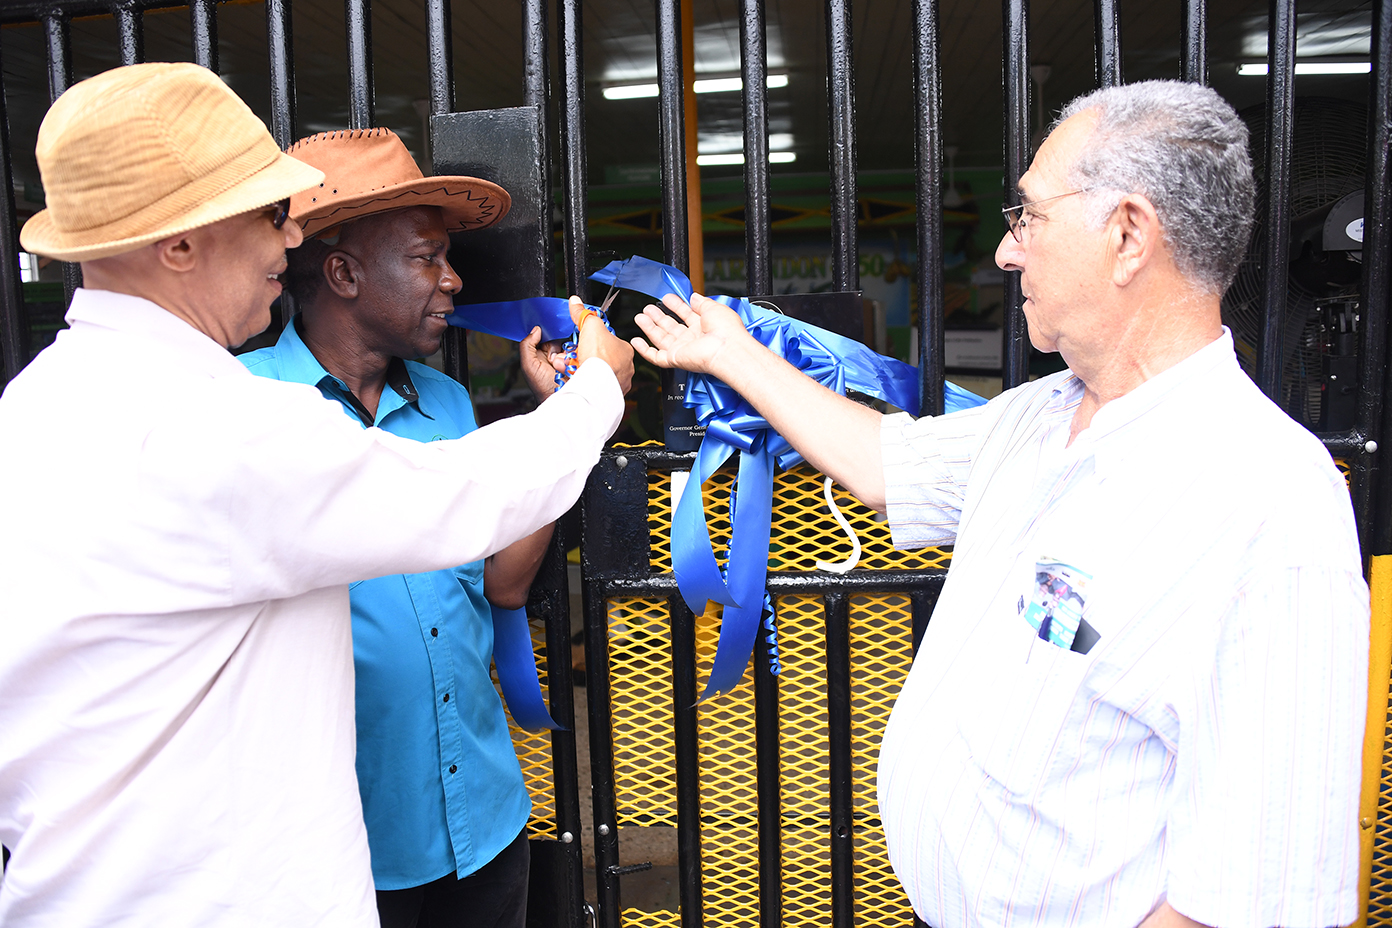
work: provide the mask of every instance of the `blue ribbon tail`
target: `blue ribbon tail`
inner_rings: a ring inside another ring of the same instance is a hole
[[[554,721],[542,695],[527,617],[524,609],[504,609],[495,606],[491,608],[494,633],[494,662],[507,707],[516,725],[528,731],[549,730],[567,730],[564,726]],[[553,666],[553,672],[563,672],[563,666]]]
[[[698,615],[704,613],[708,599],[730,606],[735,602],[715,559],[703,504],[702,486],[736,449],[727,444],[707,439],[703,441],[681,498],[673,514],[671,544],[673,571],[683,598],[689,608]]]
[[[721,624],[717,648],[710,675],[699,701],[720,693],[728,692],[740,683],[750,658],[762,619],[764,600],[761,595],[750,607],[725,606],[722,613]]]

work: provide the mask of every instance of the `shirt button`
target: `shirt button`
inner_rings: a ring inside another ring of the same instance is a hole
[[[431,631],[431,636],[434,637],[438,637],[438,628],[432,628]]]
[[[452,774],[456,773],[457,769],[457,765],[451,765],[449,768],[449,772]]]
[[[449,694],[445,693],[443,697],[443,702],[448,703],[449,699]]]

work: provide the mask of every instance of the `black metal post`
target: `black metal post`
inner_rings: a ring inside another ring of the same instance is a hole
[[[917,272],[919,325],[920,415],[940,415],[944,410],[944,388],[943,242],[941,160],[941,94],[937,0],[914,0],[914,72],[916,107],[915,130]]]
[[[219,69],[217,27],[215,5],[216,0],[190,0],[191,40],[195,63],[217,73]]]
[[[830,200],[833,290],[842,292],[859,290],[857,166],[855,134],[855,103],[851,16],[851,0],[827,0],[828,86],[830,130]]]
[[[1392,0],[1374,0],[1372,26],[1372,71],[1370,86],[1367,178],[1365,188],[1362,298],[1361,371],[1358,418],[1367,430],[1366,439],[1382,444],[1382,436],[1392,435],[1392,424],[1386,417],[1392,414],[1392,405],[1383,399],[1392,387],[1392,372],[1384,371],[1389,333],[1389,306],[1392,277],[1388,264],[1392,262],[1392,47]],[[1365,469],[1364,479],[1354,481],[1354,502],[1365,555],[1392,554],[1392,488],[1381,485],[1392,470],[1380,467],[1380,457],[1388,452],[1381,450],[1351,457]]]
[[[780,928],[783,924],[782,899],[780,714],[778,677],[773,674],[767,630],[761,630],[754,651],[754,684],[756,739],[756,782],[758,809],[759,922],[762,928]]]
[[[42,15],[46,41],[50,102],[56,101],[72,82],[69,18],[67,14],[59,10],[50,10]],[[63,262],[62,271],[66,306],[71,304],[73,294],[82,284],[81,266],[77,263]]]
[[[1017,184],[1028,166],[1030,136],[1029,123],[1028,0],[1003,0],[1003,50],[1005,134],[1004,139],[1004,192],[1006,206],[1017,206],[1020,202]],[[1019,272],[1006,272],[1005,277],[1003,388],[1009,389],[1028,381],[1029,342],[1026,323],[1022,309],[1023,302]]]
[[[587,578],[582,599],[585,627],[586,672],[592,781],[592,797],[598,925],[602,928],[620,928],[620,878],[613,872],[619,865],[613,757],[610,674],[608,656],[608,629],[605,585],[603,581]]]
[[[1095,77],[1098,88],[1106,88],[1119,85],[1123,82],[1122,75],[1122,56],[1119,29],[1119,17],[1117,0],[1094,0],[1095,24]]]
[[[1208,83],[1206,35],[1206,0],[1183,0],[1181,80],[1202,84]]]
[[[560,64],[562,72],[560,120],[561,163],[564,188],[564,237],[566,252],[567,283],[571,293],[585,297],[589,271],[587,224],[587,170],[585,146],[585,98],[583,61],[581,0],[559,0],[558,8],[559,18]]]
[[[3,69],[0,69],[0,183],[4,184],[0,196],[0,366],[0,387],[15,377],[29,361],[29,329],[21,279],[18,270],[19,249],[10,152],[8,120],[3,84]]]
[[[345,0],[345,17],[349,87],[349,124],[352,129],[370,128],[374,123],[375,96],[373,76],[371,32],[371,11],[370,0]]]
[[[450,0],[426,0],[427,52],[429,69],[430,107],[432,116],[454,112],[454,86],[452,60],[451,8]]]
[[[699,772],[695,617],[679,595],[670,595],[668,601],[671,630],[673,679],[674,743],[676,774],[678,824],[677,828],[679,893],[682,928],[702,928],[704,923],[702,890],[700,793]]]
[[[1257,381],[1262,390],[1283,409],[1287,405],[1281,389],[1284,363],[1283,330],[1287,303],[1290,206],[1290,165],[1293,130],[1295,31],[1295,0],[1270,0],[1269,13],[1267,104],[1267,149],[1265,154],[1264,227],[1267,231],[1263,256],[1264,283],[1263,320],[1257,347]]]
[[[524,85],[524,104],[539,106],[541,116],[540,137],[543,156],[540,166],[543,190],[551,191],[550,103],[549,82],[549,36],[546,0],[524,0],[523,21]],[[548,287],[554,287],[553,249],[549,247],[544,252],[543,279],[548,282]]]
[[[743,119],[744,139],[746,291],[751,299],[773,293],[771,251],[771,240],[766,36],[763,0],[740,0],[740,28],[744,115]]]
[[[112,11],[118,30],[121,64],[126,66],[144,62],[143,32],[143,12],[130,0],[118,0],[113,6]]]
[[[687,219],[687,186],[684,105],[684,83],[681,16],[691,13],[683,10],[680,0],[655,0],[659,102],[659,155],[661,172],[664,261],[684,272],[689,271],[689,235]]]
[[[266,6],[271,107],[271,132],[280,148],[287,149],[296,139],[296,101],[293,56],[292,27],[292,0],[267,0]]]
[[[539,574],[533,585],[533,597],[540,599],[545,623],[547,664],[546,683],[551,716],[568,730],[551,732],[555,835],[564,847],[570,864],[566,875],[568,924],[577,924],[583,902],[583,862],[580,839],[581,828],[575,723],[574,687],[571,672],[570,621],[566,543],[558,523]]]
[[[843,591],[825,593],[829,773],[831,884],[831,928],[854,928],[854,856],[851,741],[850,649],[849,640],[849,596]]]

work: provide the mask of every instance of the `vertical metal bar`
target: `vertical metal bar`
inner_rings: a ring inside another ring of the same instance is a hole
[[[1257,349],[1257,383],[1268,396],[1284,408],[1286,404],[1282,395],[1283,351],[1283,326],[1286,314],[1288,278],[1290,165],[1293,130],[1294,64],[1295,52],[1295,0],[1270,0],[1267,99],[1267,141],[1265,181],[1264,227],[1267,233],[1264,248],[1264,313]]]
[[[443,115],[455,110],[450,0],[426,0],[427,49],[430,95],[430,110],[432,115]],[[452,326],[445,334],[442,343],[442,366],[444,373],[467,387],[469,383],[467,332]]]
[[[449,0],[426,0],[426,17],[431,115],[438,115],[453,112],[455,108],[452,59],[451,6]]]
[[[29,329],[21,279],[18,270],[19,248],[11,164],[8,119],[3,83],[3,69],[0,67],[0,184],[4,184],[0,196],[0,387],[15,377],[29,361]]]
[[[843,593],[831,592],[824,595],[826,630],[830,824],[831,886],[831,928],[854,928],[854,865],[851,742],[850,648],[849,639],[849,597]]]
[[[575,727],[574,689],[571,674],[571,638],[566,543],[558,523],[533,590],[533,595],[541,597],[545,622],[547,665],[546,683],[551,716],[567,729],[551,732],[551,739],[556,838],[563,843],[570,865],[566,878],[568,923],[574,923],[579,916],[583,898],[583,860],[580,843],[581,826]],[[562,837],[567,833],[571,836],[569,842]]]
[[[296,139],[296,109],[292,33],[292,0],[266,0],[266,11],[271,112],[271,129],[277,145],[287,150]],[[293,297],[288,293],[283,293],[280,299],[281,326],[289,325],[296,311]]]
[[[684,113],[684,78],[681,33],[683,13],[680,0],[656,0],[656,31],[659,98],[659,141],[662,199],[663,246],[665,262],[685,272],[689,269],[689,257],[686,188],[686,139]]]
[[[42,15],[46,41],[50,102],[54,101],[71,85],[71,62],[69,22],[67,14],[57,10],[50,10]],[[83,285],[80,264],[64,262],[62,268],[65,297],[65,306],[70,305],[74,291]]]
[[[833,289],[841,292],[859,290],[857,168],[854,108],[855,104],[851,17],[851,0],[827,0],[828,84],[830,131],[830,179]]]
[[[754,683],[756,738],[756,782],[758,809],[759,922],[762,928],[781,928],[783,921],[782,902],[780,714],[778,677],[772,673],[770,649],[767,637],[762,631],[757,640],[754,658]]]
[[[595,866],[599,927],[604,928],[621,928],[619,878],[610,869],[618,866],[619,858],[615,808],[612,731],[610,710],[611,692],[607,644],[608,634],[606,593],[602,581],[587,579],[584,585],[583,604],[586,635],[585,643],[593,808]]]
[[[292,24],[292,0],[266,0],[271,108],[271,126],[273,135],[280,148],[287,149],[296,139],[296,100],[293,57]]]
[[[1122,85],[1122,55],[1120,41],[1117,0],[1094,0],[1095,25],[1095,78],[1099,89]]]
[[[1358,420],[1367,440],[1383,443],[1385,436],[1392,435],[1392,424],[1385,418],[1392,414],[1392,404],[1384,401],[1392,387],[1392,371],[1384,372],[1390,334],[1389,303],[1392,299],[1392,181],[1392,0],[1374,0],[1372,27],[1372,72],[1370,82],[1369,122],[1363,253],[1361,363]],[[1372,454],[1354,455],[1356,479],[1360,468],[1366,472],[1354,482],[1354,503],[1365,555],[1392,554],[1392,487],[1383,486],[1392,469],[1380,467],[1379,458],[1388,451],[1380,450]]]
[[[190,0],[189,8],[190,14],[192,47],[196,63],[216,73],[219,69],[217,26],[215,6],[216,0]]]
[[[1003,0],[1003,51],[1005,132],[1004,143],[1004,190],[1006,206],[1014,206],[1020,203],[1017,184],[1027,167],[1029,152],[1029,107],[1028,0]],[[1026,323],[1022,309],[1023,302],[1019,272],[1006,272],[1005,277],[1003,388],[1009,389],[1028,381],[1029,342]]]
[[[668,602],[671,626],[673,681],[674,745],[676,773],[678,824],[677,828],[679,893],[682,928],[702,928],[704,923],[701,857],[701,833],[696,664],[695,617],[680,596],[670,596]]]
[[[773,292],[771,253],[771,241],[766,38],[763,0],[740,0],[740,14],[744,117],[744,145],[746,281],[747,293],[750,297],[766,296]]]
[[[143,13],[137,8],[132,0],[118,0],[113,6],[113,15],[117,24],[121,64],[126,66],[144,62],[143,32]]]
[[[581,0],[559,0],[558,9],[559,18],[560,64],[562,70],[560,120],[561,163],[564,188],[564,239],[566,251],[567,284],[571,293],[585,297],[589,270],[588,261],[587,210],[586,196],[587,174],[585,143],[585,103]]]
[[[375,97],[371,45],[371,9],[370,0],[345,0],[345,16],[349,86],[349,124],[352,129],[370,128],[374,122]]]
[[[1181,80],[1206,85],[1208,81],[1206,34],[1206,0],[1183,0],[1182,17],[1183,49],[1181,59]]]
[[[549,192],[552,188],[550,179],[551,159],[550,133],[549,50],[547,10],[547,0],[525,0],[523,13],[524,103],[540,107],[541,182],[542,189]],[[544,252],[544,267],[543,278],[551,286],[554,279],[553,250],[548,247]]]
[[[683,99],[685,131],[687,219],[688,227],[688,275],[696,292],[704,293],[706,289],[704,274],[704,245],[703,212],[698,147],[698,109],[694,87],[695,79],[694,61],[695,57],[694,14],[689,4],[682,17]]]
[[[941,95],[938,18],[938,0],[914,0],[914,71],[916,106],[915,131],[917,271],[919,326],[920,415],[941,415],[944,409],[943,237],[941,174]]]

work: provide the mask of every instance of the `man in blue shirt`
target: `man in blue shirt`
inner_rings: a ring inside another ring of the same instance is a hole
[[[489,675],[493,644],[490,604],[520,609],[551,536],[551,525],[483,561],[431,573],[387,576],[351,586],[353,646],[356,675],[357,770],[382,926],[478,926],[523,928],[529,859],[525,827],[531,805],[500,701]],[[465,177],[423,178],[401,141],[386,129],[321,134],[299,141],[289,153],[325,171],[325,183],[291,202],[291,217],[305,229],[305,244],[289,253],[287,288],[301,309],[274,346],[241,356],[254,374],[313,385],[361,424],[424,442],[459,437],[477,428],[469,395],[456,381],[414,360],[437,351],[460,279],[446,259],[450,232],[492,224],[506,212],[508,196],[493,184]],[[535,331],[522,345],[523,373],[540,401],[552,392],[553,366]]]

